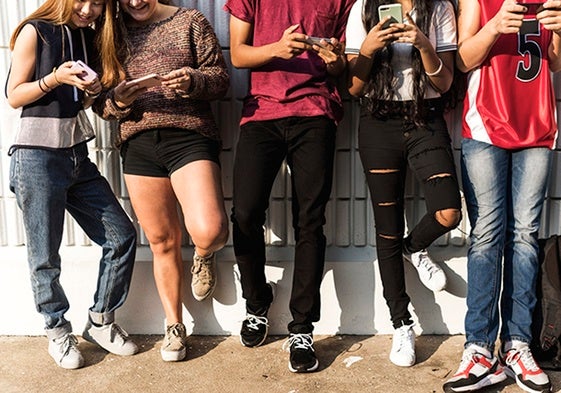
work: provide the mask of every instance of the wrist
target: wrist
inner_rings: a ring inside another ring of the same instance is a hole
[[[54,67],[52,73],[52,74],[54,78],[54,80],[56,84],[56,86],[59,86],[63,84],[62,81],[61,83],[57,77],[57,75],[56,73],[58,69],[56,68],[58,67]]]

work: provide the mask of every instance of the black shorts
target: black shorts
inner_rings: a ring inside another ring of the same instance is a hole
[[[206,137],[196,132],[183,129],[166,128],[145,131],[135,135],[123,143],[120,150],[123,166],[123,170],[125,174],[155,177],[168,177],[176,170],[192,162],[200,160],[207,160],[216,162],[219,166],[220,142]]]

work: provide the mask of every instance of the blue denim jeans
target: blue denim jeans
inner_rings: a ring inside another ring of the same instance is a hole
[[[108,183],[88,157],[87,145],[83,143],[71,148],[54,150],[19,148],[12,154],[10,174],[10,188],[15,192],[18,205],[22,211],[27,241],[28,260],[36,308],[45,318],[47,331],[59,331],[48,336],[57,337],[72,329],[64,315],[70,306],[60,282],[61,262],[59,250],[62,241],[65,211],[69,212],[90,238],[103,248],[94,302],[89,313],[98,317],[96,322],[111,321],[115,309],[122,305],[127,296],[133,269],[136,247],[136,235],[134,227],[127,215],[118,202]]]
[[[508,150],[466,138],[462,143],[462,180],[471,227],[470,246],[468,253],[468,271],[467,312],[465,320],[466,345],[475,344],[493,350],[501,324],[500,341],[517,340],[529,343],[532,337],[531,332],[532,315],[536,302],[535,288],[538,269],[538,233],[541,213],[545,195],[552,154],[548,148],[529,148],[518,150]]]
[[[246,123],[242,126],[236,152],[234,171],[234,191],[232,216],[234,248],[241,277],[242,290],[248,312],[257,315],[265,314],[272,300],[272,293],[266,284],[265,271],[266,258],[263,226],[265,222],[272,186],[285,157],[291,170],[292,216],[296,244],[291,298],[289,306],[293,319],[287,327],[290,333],[313,333],[313,323],[320,319],[320,287],[323,276],[326,240],[323,230],[325,222],[325,210],[331,191],[335,144],[336,124],[326,117],[290,117],[281,119]]]

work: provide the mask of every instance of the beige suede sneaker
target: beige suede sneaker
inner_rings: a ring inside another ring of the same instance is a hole
[[[196,254],[196,251],[193,257],[193,265],[191,270],[192,276],[192,281],[191,285],[194,298],[199,301],[202,301],[210,296],[214,291],[216,284],[216,255],[214,253],[206,257],[202,257]]]

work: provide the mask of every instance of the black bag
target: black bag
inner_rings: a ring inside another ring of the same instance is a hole
[[[561,370],[561,251],[561,236],[553,235],[549,239],[539,239],[539,253],[540,269],[538,275],[536,291],[537,295],[537,303],[534,312],[532,326],[533,340],[531,344],[531,349],[535,358],[543,369],[554,370]]]

